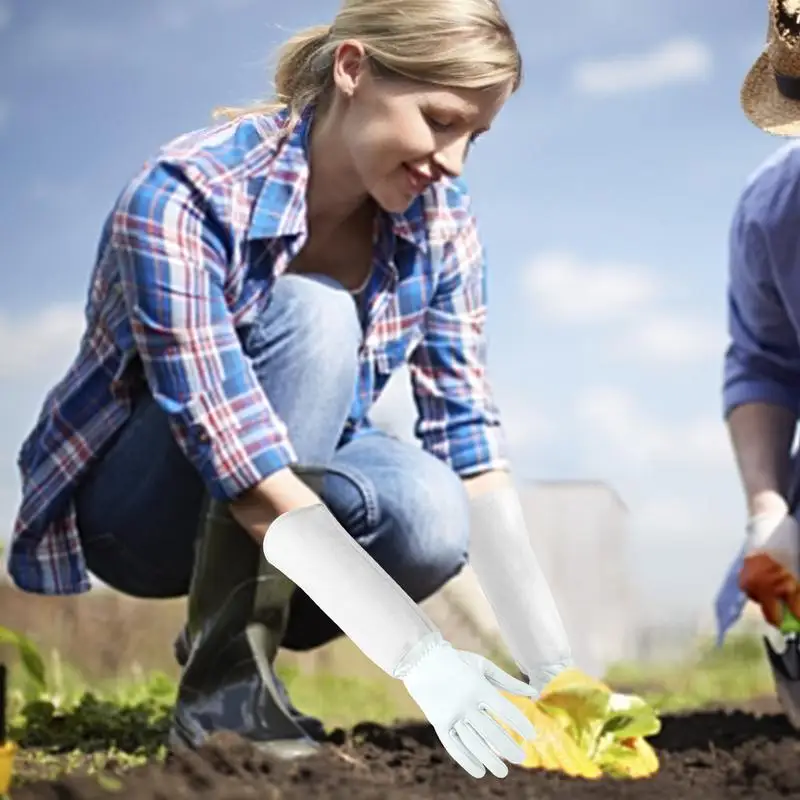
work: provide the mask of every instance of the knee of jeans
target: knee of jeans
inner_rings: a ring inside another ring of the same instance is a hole
[[[350,356],[353,366],[357,363],[358,350],[361,342],[362,331],[354,298],[340,283],[324,275],[290,275],[281,275],[275,283],[271,302],[278,304],[281,318],[280,325],[282,334],[302,342],[309,356],[338,363]]]
[[[400,529],[399,547],[406,552],[402,559],[410,574],[399,579],[416,600],[421,600],[438,590],[445,583],[458,574],[468,561],[469,541],[469,514],[468,495],[461,479],[440,462],[432,462],[430,466],[406,477],[405,484],[394,499],[392,511]]]

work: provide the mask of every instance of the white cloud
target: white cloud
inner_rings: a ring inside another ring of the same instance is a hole
[[[711,52],[704,42],[690,38],[677,38],[665,42],[648,52],[636,55],[619,56],[602,60],[585,61],[578,64],[573,71],[573,85],[579,92],[595,95],[609,95],[655,88],[674,83],[701,80],[709,75],[712,62]]]
[[[77,350],[84,324],[82,308],[75,304],[53,304],[31,314],[13,315],[0,311],[0,381],[15,382],[29,378],[50,377],[57,371],[64,368]]]
[[[631,393],[615,387],[594,387],[584,392],[577,402],[575,411],[578,420],[588,427],[596,441],[596,453],[609,463],[622,461],[630,466],[689,465],[696,467],[709,467],[728,466],[732,457],[725,428],[720,418],[702,416],[683,422],[668,422],[648,413]]]
[[[662,365],[677,366],[721,358],[728,340],[724,321],[680,308],[665,310],[660,306],[668,296],[670,288],[654,271],[636,264],[582,261],[570,252],[553,251],[540,254],[523,270],[523,287],[541,318],[562,325],[588,326],[613,324],[610,334],[614,339],[608,350],[610,358]]]
[[[727,340],[726,330],[713,320],[681,313],[670,314],[646,312],[640,321],[624,332],[616,352],[620,355],[659,364],[681,365],[722,357]]]
[[[554,321],[589,324],[616,319],[655,299],[659,293],[660,285],[654,274],[646,269],[633,265],[600,262],[595,264],[582,262],[566,252],[549,252],[538,256],[528,265],[524,276],[525,288],[540,312]]]

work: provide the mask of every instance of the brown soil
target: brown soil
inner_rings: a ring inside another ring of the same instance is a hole
[[[513,768],[503,781],[489,776],[477,782],[450,760],[430,728],[420,724],[386,728],[366,723],[347,733],[335,732],[318,757],[293,764],[276,763],[262,757],[245,742],[233,736],[221,736],[198,752],[174,754],[164,766],[153,764],[137,768],[116,779],[73,776],[54,781],[38,780],[12,791],[12,800],[109,800],[178,800],[182,798],[216,798],[228,800],[311,798],[318,800],[423,800],[427,798],[516,798],[587,800],[591,798],[689,800],[800,798],[800,735],[793,731],[783,717],[762,709],[718,709],[664,717],[662,733],[651,740],[658,750],[662,769],[652,778],[636,781],[571,779],[561,775]]]

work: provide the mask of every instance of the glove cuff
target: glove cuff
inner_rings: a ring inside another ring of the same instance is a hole
[[[414,645],[410,649],[402,658],[393,671],[393,677],[405,681],[414,670],[419,666],[434,652],[443,647],[451,647],[450,643],[446,641],[440,632],[435,631],[426,635]]]

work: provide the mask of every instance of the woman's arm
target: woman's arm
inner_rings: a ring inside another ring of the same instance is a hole
[[[290,470],[297,458],[284,425],[273,408],[242,349],[224,293],[226,270],[231,240],[199,185],[192,183],[177,167],[160,164],[145,172],[122,194],[113,217],[109,256],[119,265],[124,297],[136,345],[153,398],[168,415],[175,439],[214,497],[232,502],[232,509],[239,521],[259,543],[273,520],[286,511],[320,502],[318,497]]]
[[[572,664],[572,653],[555,600],[539,564],[509,470],[500,421],[486,373],[486,314],[484,258],[475,223],[471,216],[448,250],[440,282],[428,313],[423,341],[411,358],[410,373],[420,417],[418,428],[424,447],[447,462],[464,480],[470,503],[469,561],[493,610],[512,657],[537,691],[559,672]]]

